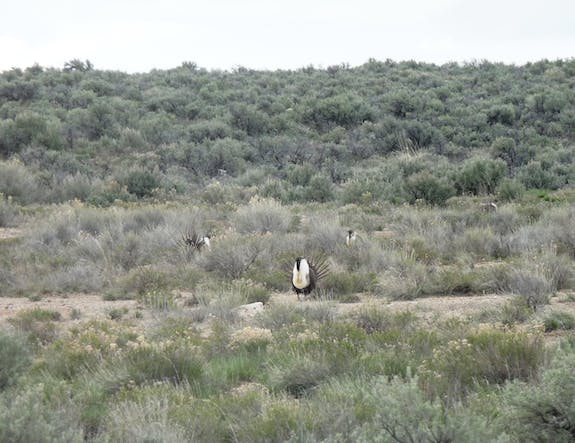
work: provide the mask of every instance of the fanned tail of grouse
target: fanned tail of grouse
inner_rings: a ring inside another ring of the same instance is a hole
[[[308,258],[308,262],[310,266],[310,271],[315,274],[315,279],[317,282],[329,274],[329,266],[328,257],[325,255],[320,255],[319,257],[313,258]]]
[[[203,236],[200,235],[192,229],[188,229],[182,236],[182,242],[187,246],[196,249],[200,249],[203,245]]]

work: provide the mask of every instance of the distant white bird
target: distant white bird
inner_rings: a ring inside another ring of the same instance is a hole
[[[346,245],[348,246],[352,246],[355,242],[357,238],[356,232],[352,230],[348,230],[347,232],[346,239]]]
[[[296,293],[299,301],[301,294],[308,295],[316,288],[317,282],[325,276],[328,272],[328,266],[325,258],[321,259],[316,263],[303,257],[297,257],[292,272],[292,287]]]

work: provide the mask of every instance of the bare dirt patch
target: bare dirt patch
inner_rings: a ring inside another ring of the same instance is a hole
[[[10,240],[12,239],[21,237],[23,234],[23,230],[19,228],[0,228],[0,241],[5,240]]]
[[[420,298],[413,300],[390,301],[384,298],[379,298],[363,295],[358,303],[340,303],[336,304],[338,314],[350,314],[369,307],[377,307],[388,310],[393,313],[409,311],[421,318],[427,320],[440,318],[445,319],[452,317],[464,318],[478,314],[486,310],[499,309],[511,296],[493,294],[489,295],[449,296],[441,296]],[[272,297],[271,303],[297,303],[296,295],[290,294],[280,294]],[[310,305],[319,304],[323,302],[312,299],[300,302]]]
[[[101,295],[93,294],[72,294],[65,296],[52,295],[42,297],[37,301],[22,297],[0,297],[0,326],[10,318],[14,317],[20,312],[32,309],[44,309],[59,312],[62,318],[62,322],[77,322],[100,318],[101,319],[110,318],[110,312],[115,309],[126,309],[130,312],[134,312],[140,308],[136,300],[128,300],[108,301],[103,299]]]
[[[129,319],[144,329],[149,321],[159,315],[152,310],[144,307],[136,300],[105,300],[98,294],[43,295],[39,300],[33,300],[23,297],[0,297],[0,327],[8,325],[7,320],[16,316],[20,312],[36,308],[57,311],[61,316],[60,325],[65,329],[78,323],[95,319],[111,319],[113,311],[123,311],[122,318]],[[393,301],[362,294],[358,303],[342,303],[332,302],[337,315],[348,316],[372,307],[380,308],[393,313],[410,312],[424,322],[432,323],[453,318],[464,320],[491,313],[497,313],[512,296],[503,294],[489,294],[485,295],[447,296],[428,297],[405,301]],[[575,316],[575,293],[563,293],[551,298],[550,304],[542,307],[532,320],[521,326],[529,329],[542,330],[542,322],[546,315],[556,311],[567,312]],[[309,306],[317,306],[327,302],[311,299],[299,301],[293,292],[274,294],[270,300],[268,308],[278,304]],[[575,332],[567,329],[567,331],[552,331],[545,334],[546,342],[555,344],[559,339]],[[182,305],[180,314],[185,315],[194,309]],[[249,321],[253,316],[247,316],[244,320]],[[262,310],[267,308],[262,306]]]

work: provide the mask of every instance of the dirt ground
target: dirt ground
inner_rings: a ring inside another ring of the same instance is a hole
[[[71,294],[66,296],[56,295],[42,296],[39,300],[33,300],[23,297],[0,297],[0,326],[10,318],[15,316],[20,312],[32,309],[43,309],[59,312],[63,323],[69,322],[73,323],[98,318],[110,318],[110,312],[117,309],[127,309],[127,312],[134,312],[139,309],[137,301],[133,300],[125,300],[111,301],[103,300],[102,296],[97,294]]]
[[[19,237],[22,235],[22,230],[18,228],[0,228],[0,241],[3,240],[7,240]]]

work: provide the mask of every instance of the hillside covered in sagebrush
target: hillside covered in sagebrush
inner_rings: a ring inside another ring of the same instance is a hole
[[[117,200],[197,198],[241,202],[255,193],[287,203],[313,201],[368,202],[372,201],[444,203],[451,196],[496,194],[502,199],[513,199],[530,189],[554,190],[571,185],[575,177],[575,60],[542,61],[519,66],[483,62],[441,65],[371,60],[358,68],[341,65],[320,69],[308,67],[293,71],[255,71],[240,67],[231,71],[208,71],[188,62],[172,70],[135,74],[96,70],[89,61],[71,60],[62,70],[34,66],[24,70],[16,69],[0,73],[0,192],[21,204],[59,202],[76,198],[103,207]]]

